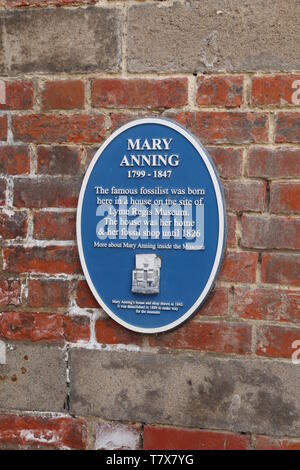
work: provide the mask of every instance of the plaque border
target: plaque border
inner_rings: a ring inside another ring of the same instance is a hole
[[[149,118],[141,118],[130,121],[116,130],[101,144],[90,163],[83,180],[78,200],[76,220],[76,231],[79,256],[84,275],[90,289],[99,304],[108,315],[115,321],[131,331],[148,334],[153,334],[165,332],[176,328],[190,318],[199,308],[205,300],[213,287],[221,265],[226,245],[226,216],[225,203],[223,191],[216,168],[206,149],[202,145],[199,140],[182,126],[170,119],[153,117]],[[83,200],[90,175],[98,159],[107,146],[119,135],[129,128],[144,124],[160,124],[171,128],[183,135],[196,149],[203,159],[207,169],[211,177],[216,195],[219,219],[219,230],[218,243],[214,263],[209,277],[205,286],[197,300],[189,310],[179,318],[173,322],[162,327],[150,328],[144,328],[136,326],[126,322],[118,317],[103,301],[94,286],[86,265],[82,246],[81,229],[81,216]]]

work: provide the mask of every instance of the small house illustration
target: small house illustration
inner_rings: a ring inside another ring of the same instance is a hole
[[[161,258],[155,254],[136,254],[135,257],[135,268],[132,272],[132,292],[142,294],[155,294],[159,293],[160,289],[160,278]]]

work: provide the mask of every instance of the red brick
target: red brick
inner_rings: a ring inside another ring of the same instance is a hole
[[[76,236],[76,214],[73,212],[59,212],[43,211],[39,212],[35,211],[34,214],[34,232],[33,236],[37,239],[42,239],[69,240],[74,240]]]
[[[4,247],[3,251],[4,259],[4,267],[5,271],[9,271],[15,273],[25,273],[23,272],[58,274],[60,273],[71,274],[76,274],[81,273],[81,270],[78,255],[76,247],[63,247],[59,246],[37,247],[26,248],[21,246],[15,246],[13,247]]]
[[[63,341],[63,318],[61,315],[25,312],[5,312],[0,314],[0,337],[9,340],[32,341],[30,342],[45,341]]]
[[[7,146],[3,147],[0,147],[0,173],[10,175],[24,174],[28,174],[30,170],[30,162],[29,151],[26,146]]]
[[[242,435],[223,432],[203,430],[162,427],[157,427],[145,424],[143,438],[144,450],[245,450],[250,449],[250,437],[246,435]]]
[[[96,2],[98,0],[8,0],[9,2],[9,6],[12,7],[44,7],[49,5],[58,6],[62,6],[88,4],[92,4]]]
[[[249,248],[268,249],[288,249],[295,250],[300,249],[300,219],[290,217],[264,216],[245,214],[242,217],[242,235],[241,242],[242,246]]]
[[[300,286],[300,278],[299,274],[300,270],[300,255],[293,254],[262,253],[262,281],[266,283],[271,283],[287,285],[289,284],[297,286]]]
[[[155,112],[150,112],[146,113],[141,111],[137,114],[118,113],[114,113],[110,114],[111,124],[111,131],[114,131],[123,125],[126,124],[131,121],[138,118],[153,117],[159,117],[159,114]]]
[[[199,105],[210,106],[239,107],[243,101],[243,76],[199,76],[197,79],[197,92],[196,101]]]
[[[255,282],[256,278],[257,257],[257,253],[251,252],[227,252],[224,259],[220,273],[220,280],[231,282],[242,282],[251,283]]]
[[[53,418],[33,416],[28,415],[24,416],[2,415],[0,418],[0,444],[16,445],[36,447],[50,447],[60,449],[84,449],[86,445],[87,434],[85,421],[81,419],[68,417],[59,417]]]
[[[17,207],[36,208],[57,207],[74,208],[77,206],[77,202],[82,180],[81,177],[63,179],[59,177],[40,177],[38,178],[21,178],[15,179],[14,186],[14,206]]]
[[[259,106],[269,105],[284,106],[294,104],[292,101],[292,97],[295,90],[292,86],[294,81],[300,79],[300,75],[272,75],[274,76],[257,77],[253,77],[252,82],[252,104]]]
[[[300,439],[298,438],[293,439],[283,438],[279,438],[264,436],[256,436],[255,443],[255,449],[258,450],[300,450]]]
[[[278,113],[275,119],[275,143],[300,143],[300,113],[291,112],[289,113]]]
[[[228,288],[222,287],[216,287],[209,295],[209,296],[202,306],[198,310],[197,317],[207,316],[211,316],[222,317],[228,315],[229,297],[229,292]]]
[[[268,141],[268,122],[266,114],[245,112],[180,112],[175,117],[178,122],[187,128],[204,142],[213,144],[216,143],[253,143],[251,142],[262,143]]]
[[[0,307],[11,306],[11,305],[16,306],[20,304],[21,302],[21,284],[20,280],[14,279],[3,279],[1,280],[0,281]]]
[[[252,177],[277,178],[278,177],[282,178],[291,177],[295,178],[300,176],[300,153],[299,149],[287,148],[265,149],[267,148],[250,148],[248,155],[248,175]]]
[[[169,78],[167,79],[100,79],[92,81],[92,106],[96,107],[121,108],[169,108],[182,106],[187,104],[188,95],[187,90],[188,82],[186,78]]]
[[[66,307],[69,305],[70,297],[70,282],[65,280],[39,279],[29,279],[28,284],[28,306],[36,308],[55,308]]]
[[[27,216],[26,212],[12,212],[2,210],[4,211],[0,211],[0,238],[5,239],[14,239],[19,237],[22,238],[26,237],[27,231]]]
[[[251,326],[247,325],[234,324],[230,323],[201,323],[194,321],[189,321],[179,328],[171,332],[149,337],[149,342],[150,346],[157,347],[165,347],[175,349],[185,349],[198,350],[202,351],[229,354],[250,354],[251,350]]]
[[[6,179],[4,178],[0,178],[0,206],[4,206],[6,202]]]
[[[58,109],[80,109],[84,108],[84,83],[79,80],[62,80],[60,81],[49,81],[45,83],[41,96],[43,109],[47,110]]]
[[[98,303],[90,290],[88,285],[86,281],[79,281],[77,285],[76,294],[76,301],[77,305],[81,308],[100,308]]]
[[[236,247],[236,242],[237,224],[237,216],[233,214],[227,214],[227,246],[230,247]]]
[[[105,136],[105,117],[99,114],[95,115],[45,115],[34,114],[23,116],[13,116],[12,121],[13,132],[15,139],[26,142],[45,143],[98,143],[102,142]]]
[[[7,117],[5,116],[0,116],[0,140],[4,140],[4,142],[7,138]]]
[[[15,110],[27,110],[33,108],[33,84],[30,82],[11,82],[13,83],[6,82],[6,104],[0,104],[0,109]]]
[[[261,326],[257,332],[257,339],[256,354],[260,356],[277,357],[291,359],[294,350],[292,347],[293,342],[300,339],[300,328],[284,328],[280,326]]]
[[[264,182],[260,181],[247,181],[231,180],[223,182],[223,187],[228,210],[237,212],[246,211],[263,211],[265,206],[266,186]]]
[[[291,290],[274,289],[266,288],[256,288],[251,290],[247,287],[234,287],[234,310],[235,314],[244,319],[267,320],[285,322],[300,322],[300,292]]]
[[[90,322],[88,317],[84,316],[64,316],[63,320],[65,341],[72,342],[83,341],[88,342],[90,338]]]
[[[294,182],[288,181],[286,182],[272,182],[270,190],[270,212],[277,213],[283,213],[287,214],[294,213],[300,213],[300,182]]]
[[[37,173],[41,174],[52,175],[78,175],[81,169],[81,153],[80,149],[75,147],[61,146],[39,146],[37,152]]]
[[[91,146],[93,147],[88,147],[86,150],[86,159],[84,171],[86,171],[88,167],[88,166],[92,160],[99,148],[100,147]]]
[[[140,334],[130,331],[112,320],[108,319],[98,319],[95,326],[95,330],[97,342],[103,344],[133,344],[142,345],[143,338]]]
[[[242,175],[242,171],[243,153],[242,149],[230,148],[212,147],[208,147],[207,149],[216,165],[219,173],[221,177],[228,178],[240,177]]]

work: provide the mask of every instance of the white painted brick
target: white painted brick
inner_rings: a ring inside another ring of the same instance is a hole
[[[130,450],[134,450],[139,448],[139,441],[140,437],[139,432],[135,427],[121,424],[107,423],[95,424],[95,450],[115,450],[119,449]]]
[[[6,346],[4,342],[0,340],[0,364],[6,364]]]
[[[0,104],[5,104],[6,102],[6,86],[4,81],[2,80],[0,80]]]

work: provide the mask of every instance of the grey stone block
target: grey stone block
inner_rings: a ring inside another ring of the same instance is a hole
[[[71,10],[67,9],[52,9],[1,11],[0,16],[0,74],[8,74],[34,72],[47,72],[54,73],[58,72],[119,71],[121,57],[121,24],[120,13],[119,9],[90,7]]]
[[[41,411],[55,411],[60,412],[64,411],[64,404],[67,392],[66,387],[66,373],[65,354],[63,350],[56,345],[33,345],[18,343],[6,345],[6,364],[0,364],[0,409],[10,410],[11,409]]]
[[[142,4],[130,7],[128,33],[128,67],[131,72],[159,71],[196,72],[203,71],[245,71],[270,70],[287,71],[299,68],[299,46],[300,24],[298,20],[300,13],[300,3],[296,0],[265,0],[232,0],[228,3],[223,0],[185,1],[170,4]]]
[[[71,408],[73,413],[81,415],[96,415],[107,419],[128,420],[192,427],[216,429],[227,429],[233,431],[300,436],[300,367],[295,365],[258,359],[223,359],[180,353],[173,355],[157,353],[111,352],[84,350],[76,349],[71,351]]]

